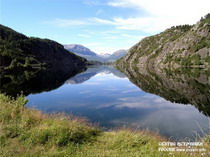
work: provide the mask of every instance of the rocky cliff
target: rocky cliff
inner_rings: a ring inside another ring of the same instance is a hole
[[[117,64],[122,64],[128,66],[134,66],[138,68],[142,67],[147,68],[157,68],[161,69],[166,68],[189,67],[206,66],[210,66],[210,14],[208,14],[193,26],[188,25],[178,26],[170,28],[159,34],[153,36],[147,37],[142,40],[130,49],[128,54],[122,59]]]
[[[210,115],[210,72],[209,68],[210,64],[210,14],[208,14],[193,26],[186,25],[182,26],[173,27],[157,35],[145,38],[130,49],[128,54],[116,63],[117,67],[126,74],[130,81],[145,91],[151,93],[158,95],[169,101],[177,103],[193,105],[206,115]]]

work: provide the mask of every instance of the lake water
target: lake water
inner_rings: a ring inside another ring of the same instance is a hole
[[[63,112],[67,114],[72,114],[78,116],[86,117],[90,122],[98,124],[103,130],[108,130],[125,127],[131,128],[135,130],[141,129],[147,129],[159,132],[160,134],[173,140],[180,140],[184,138],[194,139],[204,136],[210,129],[208,116],[210,113],[210,72],[199,69],[187,69],[173,72],[167,71],[164,73],[159,73],[129,70],[123,73],[111,66],[98,66],[96,67],[82,68],[69,70],[65,69],[44,70],[46,71],[36,70],[5,74],[0,76],[0,92],[13,96],[20,94],[27,96],[28,102],[26,106],[30,108],[35,108],[47,113],[52,113]]]
[[[54,89],[41,92],[36,92],[36,94],[30,94],[27,96],[28,100],[27,107],[32,107],[47,113],[53,113],[62,112],[79,116],[86,117],[91,122],[96,123],[105,130],[108,130],[116,128],[127,127],[135,129],[148,129],[153,131],[157,131],[164,136],[176,140],[180,140],[184,138],[190,138],[192,140],[209,132],[209,117],[197,109],[194,105],[188,104],[174,103],[164,98],[154,94],[151,94],[144,91],[138,86],[130,82],[126,75],[117,70],[113,67],[109,66],[99,66],[97,67],[90,67],[85,71],[65,80]],[[60,73],[56,73],[55,75],[60,75]],[[47,80],[44,84],[47,86]],[[138,81],[141,81],[140,77]],[[48,82],[52,83],[52,81]]]

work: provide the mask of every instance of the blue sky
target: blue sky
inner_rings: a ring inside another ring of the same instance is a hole
[[[8,26],[28,36],[33,36],[43,38],[48,38],[56,41],[62,44],[81,44],[89,48],[97,53],[111,53],[119,49],[128,49],[144,37],[158,33],[174,25],[187,24],[195,24],[199,19],[210,11],[210,1],[208,0],[158,0],[79,0],[0,0],[0,20],[1,24]]]

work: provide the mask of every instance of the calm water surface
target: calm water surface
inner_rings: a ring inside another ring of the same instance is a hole
[[[209,120],[207,116],[200,112],[193,105],[187,104],[172,103],[159,96],[145,92],[129,81],[125,74],[122,73],[110,66],[101,66],[89,68],[85,71],[74,76],[65,81],[61,86],[56,89],[50,90],[47,92],[43,92],[36,94],[30,94],[27,96],[28,100],[27,107],[32,107],[38,109],[47,113],[62,112],[69,114],[86,117],[92,122],[98,124],[106,130],[118,127],[129,127],[135,129],[148,129],[154,131],[158,131],[161,135],[172,138],[174,140],[179,140],[187,137],[193,140],[197,135],[202,136],[209,131]]]

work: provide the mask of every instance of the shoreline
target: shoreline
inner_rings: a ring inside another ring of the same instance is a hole
[[[103,131],[89,122],[84,118],[69,116],[62,114],[51,115],[45,114],[37,110],[27,108],[23,105],[28,101],[23,96],[19,96],[16,100],[8,97],[0,93],[0,156],[66,156],[132,156],[155,156],[170,156],[171,153],[177,156],[188,156],[190,152],[178,152],[168,151],[168,149],[160,147],[160,143],[169,142],[168,140],[155,133],[148,131],[134,131],[125,128],[111,131]],[[203,148],[209,151],[204,153],[209,153],[210,143],[210,139],[208,135],[205,141],[203,138]],[[205,152],[194,152],[197,156]]]

